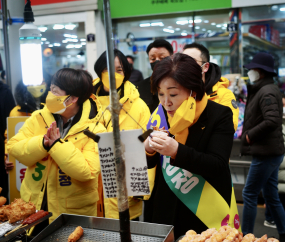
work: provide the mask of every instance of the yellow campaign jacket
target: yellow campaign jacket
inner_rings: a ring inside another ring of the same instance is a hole
[[[120,103],[123,104],[123,108],[120,112],[119,117],[119,126],[121,131],[125,130],[140,129],[142,126],[145,130],[150,117],[150,112],[148,107],[143,100],[139,98],[139,94],[135,86],[131,82],[127,81],[124,84],[124,97],[120,98]],[[101,197],[104,201],[105,218],[111,218],[118,219],[119,217],[118,209],[117,204],[117,198],[105,198]],[[142,214],[142,201],[132,197],[129,197],[129,205],[130,219],[134,219]],[[111,118],[111,114],[107,109],[100,120],[106,128],[108,133],[113,131]],[[109,96],[101,96],[95,95],[98,100],[99,100],[100,104],[98,105],[101,109],[99,113],[105,110],[109,103]],[[149,177],[150,186],[150,190],[152,190],[154,183],[155,169],[154,172],[148,171]],[[93,81],[94,86],[99,83],[100,79],[98,78]],[[99,187],[99,191],[100,189],[102,192],[102,188]],[[96,89],[95,91],[97,94],[98,92]],[[100,186],[102,184],[99,180]],[[102,201],[99,202],[103,203]]]
[[[31,117],[27,120],[17,134],[8,141],[7,146],[9,154],[13,156],[20,162],[28,167],[20,190],[21,198],[26,202],[30,201],[35,204],[38,211],[41,207],[45,190],[47,188],[47,196],[48,210],[53,213],[50,223],[62,213],[97,216],[98,187],[98,176],[100,169],[98,150],[97,144],[83,133],[86,128],[95,133],[106,132],[102,124],[95,125],[95,118],[91,120],[89,116],[91,108],[91,102],[88,100],[84,102],[81,117],[79,121],[71,127],[66,136],[58,142],[55,143],[49,151],[45,150],[43,146],[43,136],[47,133],[47,129],[55,120],[51,112],[45,106],[43,109],[33,112]]]
[[[214,85],[212,89],[212,93],[208,95],[208,99],[215,102],[225,106],[227,106],[232,109],[233,115],[233,121],[235,132],[237,129],[238,123],[239,109],[236,103],[236,99],[232,91],[228,89],[229,84],[229,80],[227,78],[221,77],[221,79]]]

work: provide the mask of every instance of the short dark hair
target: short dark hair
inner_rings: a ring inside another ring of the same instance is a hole
[[[126,58],[129,58],[133,60],[131,61],[134,61],[134,57],[130,55],[127,55]]]
[[[80,105],[84,103],[91,95],[93,92],[93,86],[92,81],[93,79],[90,73],[86,71],[82,70],[77,70],[70,68],[63,68],[56,72],[53,76],[51,83],[57,86],[62,90],[66,92],[66,95],[70,95],[73,96],[78,97],[78,99],[77,104]]]
[[[120,63],[122,66],[125,77],[123,81],[123,82],[127,81],[130,77],[131,73],[131,69],[130,68],[129,63],[126,57],[122,52],[117,49],[114,49],[114,55],[119,58]],[[107,68],[107,59],[106,52],[107,51],[103,52],[96,62],[94,66],[94,69],[98,77],[101,79],[102,72]]]
[[[196,96],[197,100],[201,100],[203,98],[205,91],[205,87],[202,78],[201,68],[193,58],[187,55],[178,53],[171,57],[166,57],[156,64],[153,73],[151,77],[151,89],[152,93],[156,93],[158,87],[163,78],[169,77],[173,79],[182,86],[187,89],[196,92]]]
[[[150,44],[149,44],[147,48],[146,53],[149,54],[149,53],[152,48],[156,48],[163,47],[167,49],[170,55],[173,55],[173,48],[171,44],[167,41],[163,39],[158,39],[156,40]]]
[[[209,62],[210,60],[210,56],[209,51],[206,47],[201,44],[194,42],[195,43],[188,44],[184,46],[183,50],[189,49],[190,48],[194,48],[198,49],[201,53],[201,57],[204,62]]]

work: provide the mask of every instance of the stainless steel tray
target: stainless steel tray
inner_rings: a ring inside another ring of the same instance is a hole
[[[83,216],[66,214],[62,214],[55,220],[31,241],[33,242],[58,242],[67,241],[70,234],[74,231],[77,226],[81,226],[84,230],[84,234],[78,242],[111,242],[120,241],[119,226],[119,220],[96,217]],[[174,242],[174,235],[173,226],[169,225],[154,224],[134,221],[130,221],[132,238],[133,242]]]
[[[5,237],[5,236],[0,237],[0,242],[5,242],[9,241],[13,239],[17,236],[23,233],[30,228],[42,222],[52,216],[52,213],[48,212],[50,213],[46,215],[47,216],[41,218],[33,223],[32,223],[28,225],[23,228],[21,228],[10,234]],[[7,233],[9,232],[8,230]],[[20,223],[19,224],[20,226]]]

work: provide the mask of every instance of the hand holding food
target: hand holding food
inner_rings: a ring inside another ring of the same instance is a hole
[[[68,242],[74,242],[78,241],[83,234],[83,228],[80,226],[78,226],[73,233],[72,232],[68,238]]]

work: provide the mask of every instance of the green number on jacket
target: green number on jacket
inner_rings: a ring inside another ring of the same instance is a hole
[[[37,162],[36,165],[38,166],[35,168],[35,172],[37,172],[33,174],[32,173],[32,178],[36,181],[40,181],[42,179],[43,173],[42,175],[42,170],[46,169],[45,168],[45,166]],[[37,177],[35,174],[37,173],[38,173]]]

